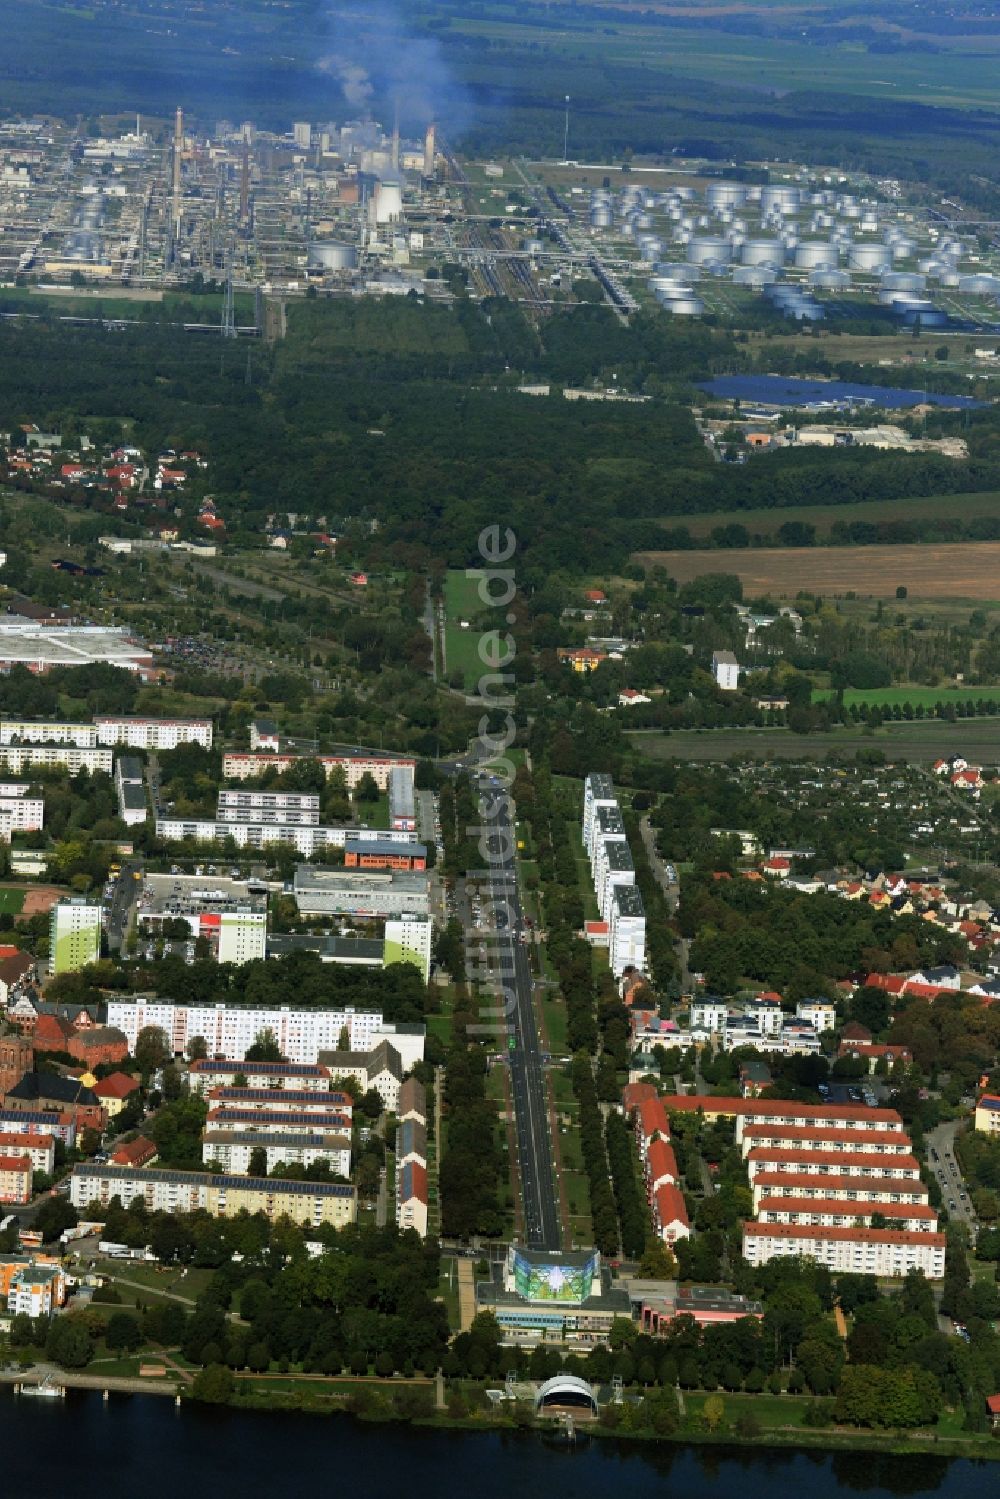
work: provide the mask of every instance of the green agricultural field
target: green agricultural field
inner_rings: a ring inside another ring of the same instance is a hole
[[[636,755],[653,760],[673,759],[696,762],[717,762],[732,759],[819,761],[828,757],[853,759],[858,751],[880,750],[887,758],[919,763],[958,753],[986,758],[997,755],[998,727],[994,718],[949,721],[933,719],[920,722],[890,723],[877,730],[845,728],[801,736],[785,729],[684,730],[666,733],[659,731],[634,731],[626,735]]]
[[[0,887],[0,914],[11,916],[20,914],[23,908],[26,892],[23,887],[6,886],[8,887]]]
[[[913,707],[932,708],[939,704],[952,704],[959,707],[970,701],[984,700],[990,702],[1000,702],[1000,687],[948,687],[898,686],[863,690],[847,689],[843,693],[845,706],[902,706],[908,703]],[[814,701],[827,700],[835,695],[833,689],[815,689],[813,696]]]
[[[723,511],[687,516],[662,517],[662,524],[667,528],[686,527],[694,538],[708,537],[716,527],[736,524],[744,526],[751,535],[777,535],[778,528],[787,522],[797,522],[816,526],[818,540],[827,538],[833,523],[867,522],[875,524],[894,521],[961,520],[1000,516],[1000,492],[986,492],[879,501],[868,501],[836,505],[820,505]],[[720,549],[720,559],[740,549]]]
[[[457,672],[462,672],[465,688],[473,690],[486,669],[480,659],[478,647],[482,632],[476,622],[485,609],[479,594],[477,577],[467,577],[464,571],[450,571],[445,581],[446,630],[445,648],[448,679]],[[498,628],[503,623],[498,611],[488,610],[488,614],[498,614],[497,621],[490,621],[490,628]],[[462,620],[469,621],[469,628],[463,629],[460,624]]]

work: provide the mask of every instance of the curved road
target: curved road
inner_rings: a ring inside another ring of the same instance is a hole
[[[522,940],[524,928],[515,859],[516,837],[511,818],[511,804],[502,787],[493,785],[488,775],[480,779],[482,824],[494,828],[488,837],[491,901],[496,918],[496,952],[500,982],[512,1005],[507,1020],[511,1085],[515,1114],[526,1243],[532,1247],[557,1251],[560,1246],[560,1223],[541,1052],[533,1004],[533,981],[526,947]]]

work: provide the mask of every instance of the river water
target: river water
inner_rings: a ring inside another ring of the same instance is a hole
[[[360,1499],[584,1499],[642,1499],[669,1494],[696,1499],[824,1499],[856,1492],[869,1497],[934,1494],[944,1499],[981,1499],[1000,1490],[1000,1466],[990,1463],[838,1453],[798,1452],[585,1440],[572,1449],[552,1446],[536,1435],[452,1432],[395,1425],[363,1425],[345,1416],[237,1412],[222,1408],[176,1406],[165,1398],[112,1396],[106,1404],[99,1395],[72,1391],[64,1401],[18,1398],[0,1393],[0,1493],[8,1499],[64,1499],[71,1495],[94,1494],[103,1499],[252,1499],[315,1499],[335,1494]]]

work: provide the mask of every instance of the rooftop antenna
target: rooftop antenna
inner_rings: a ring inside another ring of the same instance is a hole
[[[566,94],[565,99],[564,141],[563,163],[568,165],[568,141],[569,125],[570,95]]]

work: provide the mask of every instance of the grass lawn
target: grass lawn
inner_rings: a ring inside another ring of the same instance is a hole
[[[477,577],[468,578],[463,571],[449,571],[445,581],[445,604],[446,620],[445,641],[448,677],[457,672],[462,671],[466,689],[473,689],[487,669],[480,659],[478,647],[482,631],[474,622],[486,609],[479,595]],[[487,628],[505,628],[500,611],[488,610],[489,614],[496,614],[496,619]],[[469,620],[470,628],[461,628],[459,620]]]
[[[16,915],[21,913],[25,901],[26,891],[24,887],[6,886],[0,888],[0,914],[9,915]]]
[[[380,795],[377,801],[371,802],[355,803],[356,811],[370,827],[381,830],[388,830],[390,823],[388,795]]]
[[[134,1355],[123,1356],[104,1354],[92,1359],[86,1369],[86,1373],[121,1378],[138,1378],[140,1365],[144,1363],[164,1363],[162,1351],[151,1349]],[[180,1379],[176,1371],[166,1364],[164,1375],[159,1377],[170,1379]]]
[[[807,1398],[797,1396],[761,1394],[755,1395],[720,1393],[725,1407],[723,1425],[729,1424],[743,1414],[751,1412],[765,1429],[778,1429],[784,1427],[802,1427]],[[710,1396],[703,1392],[682,1392],[687,1415],[700,1419],[706,1399]]]
[[[567,1019],[565,1003],[551,996],[551,991],[544,990],[541,1005],[549,1051],[552,1055],[565,1055],[567,1050]]]
[[[893,686],[873,689],[845,689],[844,702],[846,707],[879,705],[898,706],[909,704],[915,709],[921,706],[926,709],[940,703],[961,706],[970,701],[1000,702],[1000,686],[963,687]],[[821,701],[835,696],[833,689],[814,689],[813,701]]]
[[[439,1280],[439,1297],[444,1304],[448,1315],[449,1327],[457,1331],[460,1327],[459,1297],[457,1283],[457,1260],[449,1259],[443,1262]]]
[[[151,1264],[117,1260],[105,1260],[98,1263],[98,1270],[109,1278],[134,1283],[162,1296],[167,1294],[193,1302],[214,1278],[214,1271],[208,1269],[171,1267],[164,1269]]]

